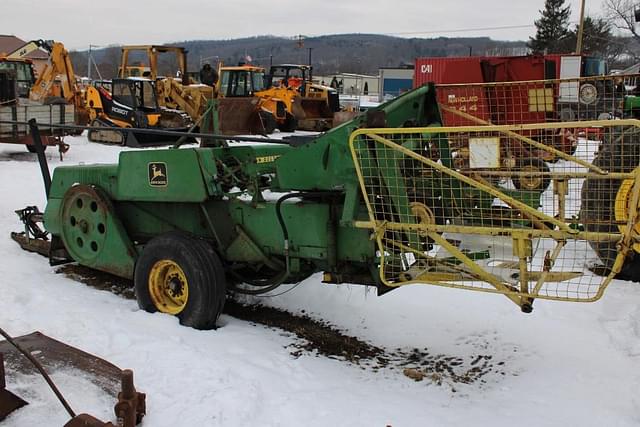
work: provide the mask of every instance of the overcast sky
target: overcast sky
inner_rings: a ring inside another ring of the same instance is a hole
[[[104,1],[80,0],[1,0],[0,33],[13,34],[25,40],[38,39],[52,39],[63,42],[68,49],[87,49],[89,44],[103,46],[111,44],[154,44],[199,39],[226,39],[260,35],[293,36],[300,34],[311,36],[347,33],[370,33],[429,38],[437,37],[486,36],[501,40],[526,40],[536,32],[532,22],[539,17],[539,10],[544,7],[544,0],[356,0],[320,0],[309,2],[302,0],[232,0],[226,1],[204,0],[108,0]],[[587,0],[587,14],[596,15],[601,14],[601,0]],[[578,21],[580,0],[567,0],[572,9],[572,21]]]

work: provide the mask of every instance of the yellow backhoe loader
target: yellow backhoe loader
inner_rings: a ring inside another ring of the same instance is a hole
[[[29,43],[19,52],[24,56],[36,48],[42,48],[48,52],[49,58],[47,63],[30,90],[29,97],[32,101],[45,104],[73,104],[75,109],[75,123],[81,125],[87,124],[88,114],[84,104],[84,97],[77,84],[73,66],[68,52],[61,42],[37,40]]]
[[[312,67],[307,65],[291,64],[271,65],[269,74],[266,79],[266,88],[285,88],[295,90],[300,94],[299,104],[302,111],[298,113],[298,129],[324,131],[334,126],[334,113],[340,111],[339,99],[337,91],[330,87],[314,83],[312,79]]]
[[[243,64],[236,66],[220,66],[219,71],[219,79],[217,87],[219,96],[226,98],[245,98],[253,99],[255,107],[266,133],[271,133],[276,128],[286,132],[294,131],[297,127],[299,119],[304,117],[304,113],[300,105],[300,95],[296,89],[284,87],[265,87],[265,72],[264,68]]]

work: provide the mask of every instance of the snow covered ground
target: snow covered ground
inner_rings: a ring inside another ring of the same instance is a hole
[[[8,236],[21,227],[13,210],[35,204],[44,207],[45,198],[36,158],[19,146],[1,145],[0,150],[0,247],[1,272],[0,326],[15,336],[36,330],[108,360],[121,367],[134,369],[137,388],[147,393],[147,413],[143,426],[463,426],[640,426],[640,285],[614,280],[600,302],[588,304],[535,301],[533,314],[523,314],[505,297],[425,286],[409,286],[380,297],[360,286],[330,286],[313,277],[281,296],[259,299],[262,303],[327,321],[348,334],[389,349],[427,348],[430,353],[468,359],[489,354],[495,369],[473,384],[451,384],[445,376],[442,386],[426,379],[418,383],[404,376],[401,369],[367,370],[342,361],[306,353],[295,359],[288,347],[297,339],[287,333],[223,315],[217,331],[198,331],[180,326],[174,317],[140,311],[135,302],[82,284],[55,273],[44,258],[22,251]],[[41,378],[9,374],[8,388],[31,403],[13,414],[2,424],[8,426],[60,426],[68,417]],[[71,371],[60,371],[52,376],[76,411],[90,413],[105,420],[112,419],[112,401],[85,378]],[[89,144],[84,137],[68,138],[71,147],[62,164],[115,162],[120,148]],[[52,167],[61,164],[53,150],[47,153]]]

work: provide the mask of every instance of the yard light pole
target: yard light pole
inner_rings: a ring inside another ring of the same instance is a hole
[[[96,67],[100,80],[101,78],[99,71],[95,62],[92,57],[92,48],[95,47],[97,48],[101,46],[89,44],[89,48],[87,60],[87,68],[88,66],[87,73],[87,77],[90,81],[91,79],[91,65],[92,61]]]

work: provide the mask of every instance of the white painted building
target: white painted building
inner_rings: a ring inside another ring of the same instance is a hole
[[[345,95],[361,96],[362,95],[378,95],[379,91],[379,77],[377,76],[349,73],[338,73],[322,76],[314,76],[314,81],[328,86],[332,86],[338,89],[339,93]]]

